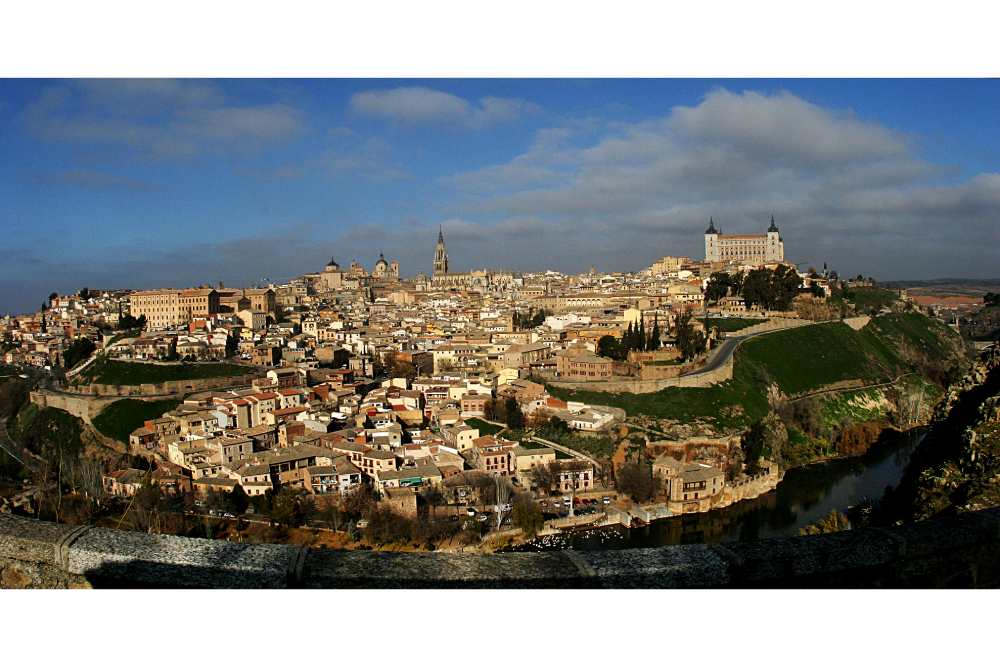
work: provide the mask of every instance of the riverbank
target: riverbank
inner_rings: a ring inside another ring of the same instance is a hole
[[[826,518],[833,509],[843,512],[849,507],[865,502],[877,502],[884,494],[887,486],[897,486],[912,453],[924,432],[922,427],[902,433],[890,433],[862,456],[832,458],[789,469],[775,489],[756,498],[741,501],[730,506],[701,513],[685,514],[652,521],[648,526],[633,528],[607,526],[585,532],[572,532],[533,541],[509,550],[515,551],[570,548],[578,550],[600,550],[656,547],[672,545],[740,541],[796,536],[800,529]]]

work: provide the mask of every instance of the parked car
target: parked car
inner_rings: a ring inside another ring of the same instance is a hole
[[[476,515],[476,511],[473,507],[468,507],[466,510],[466,514],[469,516],[474,516]]]
[[[611,503],[611,499],[609,497],[605,496],[604,498],[603,496],[603,503],[604,505],[608,505]]]
[[[548,506],[548,505],[547,501],[544,501],[544,500],[540,502],[540,506],[543,508],[547,508]]]
[[[553,507],[558,508],[562,506],[558,500],[553,500],[552,503]]]
[[[452,521],[458,521],[460,517],[457,515],[453,515],[451,518]]]

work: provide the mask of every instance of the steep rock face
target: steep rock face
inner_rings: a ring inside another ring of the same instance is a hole
[[[936,407],[926,437],[914,453],[899,487],[884,499],[882,508],[873,518],[873,523],[889,523],[919,520],[971,511],[1000,505],[1000,350],[993,350],[982,357],[961,380],[950,387]]]

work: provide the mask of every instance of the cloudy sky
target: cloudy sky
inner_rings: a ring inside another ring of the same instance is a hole
[[[354,259],[371,269],[381,251],[406,277],[430,271],[438,228],[442,226],[454,269],[640,270],[666,254],[703,258],[703,234],[711,216],[724,233],[763,233],[773,213],[786,244],[786,260],[888,279],[999,277],[1000,171],[997,162],[1000,85],[996,80],[970,79],[426,79],[143,79],[0,79],[0,231],[0,314],[33,310],[51,291],[72,292],[82,288],[147,288],[223,282],[232,286],[285,279],[320,269],[332,257],[344,266]]]

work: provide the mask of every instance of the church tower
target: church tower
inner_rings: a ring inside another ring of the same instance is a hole
[[[720,231],[715,228],[713,219],[710,216],[710,225],[705,234],[705,251],[706,261],[713,262],[717,262],[721,261],[721,253],[718,242],[719,241]]]
[[[766,236],[765,261],[784,261],[784,255],[783,240],[781,239],[779,231],[775,223],[774,217],[772,214],[770,227],[767,229]]]
[[[449,273],[449,264],[448,255],[440,226],[439,228],[439,236],[434,259],[433,272],[433,277],[441,276]]]

